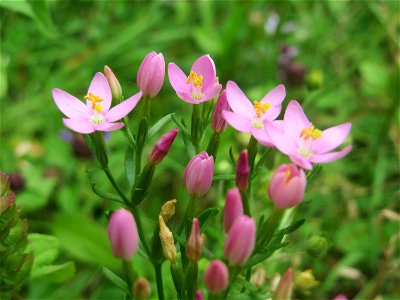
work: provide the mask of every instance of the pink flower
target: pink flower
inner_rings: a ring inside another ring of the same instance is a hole
[[[219,84],[214,63],[209,55],[204,55],[197,59],[192,66],[189,76],[186,76],[184,72],[174,63],[170,63],[168,66],[168,74],[171,85],[179,97],[185,101],[193,104],[197,104],[215,98],[223,87]]]
[[[157,54],[154,50],[145,57],[140,66],[138,71],[137,78],[137,84],[144,97],[149,97],[153,98],[157,95],[162,87],[164,81],[165,71],[165,61],[162,53]]]
[[[268,193],[270,198],[274,203],[278,209],[290,208],[296,205],[301,202],[304,197],[305,190],[306,186],[306,176],[303,170],[298,168],[293,164],[288,165],[284,164],[279,166],[272,177],[270,183],[268,187]]]
[[[239,265],[243,266],[247,261],[251,255],[253,251],[255,246],[256,234],[256,225],[254,220],[246,215],[241,216],[237,217],[230,229],[224,246],[224,255],[227,259],[230,265]]]
[[[130,212],[122,208],[114,212],[111,217],[108,224],[108,235],[111,245],[114,256],[121,258],[125,260],[130,260],[133,255],[135,254],[138,248],[139,239],[136,224],[133,216]]]
[[[265,95],[261,101],[256,101],[252,104],[250,101],[239,88],[235,82],[229,81],[226,88],[227,94],[227,99],[233,112],[229,111],[224,111],[223,116],[228,123],[238,131],[251,133],[261,144],[272,147],[273,145],[268,136],[264,130],[264,120],[273,121],[277,118],[280,113],[282,106],[282,102],[286,94],[285,89],[283,85],[279,85]]]
[[[225,119],[223,118],[222,113],[225,110],[229,110],[229,105],[227,101],[226,94],[226,90],[224,90],[220,95],[216,104],[212,117],[211,123],[211,127],[215,132],[219,133],[223,132],[226,128],[227,127],[227,123]]]
[[[86,101],[86,106],[83,102],[66,92],[56,88],[52,90],[54,100],[60,111],[68,117],[63,119],[65,126],[76,132],[84,134],[89,134],[95,131],[111,131],[119,129],[125,125],[122,122],[114,123],[127,115],[137,104],[141,97],[141,91],[114,107],[110,109],[112,98],[111,90],[106,78],[102,73],[98,72],[94,77],[89,87],[88,93],[85,97]]]
[[[288,105],[281,126],[277,127],[267,120],[264,121],[266,131],[275,147],[280,151],[288,156],[297,165],[305,169],[312,169],[312,163],[324,163],[333,161],[343,157],[351,151],[352,146],[350,145],[337,152],[329,152],[342,144],[346,139],[351,129],[351,123],[346,123],[321,131],[315,128],[305,115],[300,105],[297,101],[293,100]]]
[[[210,189],[214,172],[214,161],[213,157],[208,155],[205,151],[203,151],[191,159],[186,168],[184,174],[184,179],[186,188],[189,195],[194,196],[201,197]]]
[[[162,136],[155,145],[152,150],[149,156],[150,162],[153,164],[157,164],[161,162],[165,157],[168,153],[170,148],[176,137],[178,133],[178,129],[176,128],[170,131]]]
[[[224,291],[227,288],[228,284],[229,274],[228,269],[224,263],[220,260],[213,260],[208,266],[205,272],[204,273],[204,281],[205,285],[210,292],[213,293]]]
[[[224,209],[224,226],[225,232],[227,232],[228,233],[233,223],[239,216],[243,215],[243,208],[241,196],[239,191],[237,188],[233,188],[228,191],[226,197],[226,201]]]

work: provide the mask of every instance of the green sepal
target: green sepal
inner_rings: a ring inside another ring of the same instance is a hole
[[[194,299],[197,288],[198,272],[198,265],[197,261],[190,260],[185,273],[185,282],[187,293],[188,300],[189,299]]]
[[[162,246],[161,241],[159,235],[160,227],[158,222],[157,222],[154,229],[153,235],[151,241],[151,258],[152,262],[159,264],[162,262],[164,257],[163,254]]]
[[[185,289],[183,273],[176,262],[171,262],[170,269],[175,288],[177,292],[178,299],[186,299],[185,293]]]
[[[95,149],[95,153],[97,160],[102,168],[105,169],[108,167],[108,157],[107,150],[102,132],[98,131],[95,131],[95,132],[89,135],[93,144]]]
[[[148,163],[143,169],[135,185],[132,190],[131,197],[132,202],[136,205],[140,204],[143,199],[145,198],[148,193],[149,188],[155,171],[155,165]]]

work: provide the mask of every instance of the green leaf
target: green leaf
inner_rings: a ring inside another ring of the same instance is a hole
[[[63,264],[57,265],[50,265],[41,267],[36,269],[32,269],[31,274],[31,279],[38,279],[46,281],[57,282],[64,282],[70,279],[75,275],[76,269],[74,262],[70,261]]]
[[[124,292],[129,295],[131,294],[130,290],[128,287],[127,283],[117,275],[109,269],[103,266],[102,271],[106,278],[112,282],[115,286]]]
[[[135,152],[132,148],[128,146],[125,155],[125,169],[128,181],[130,187],[131,189],[134,185],[135,181],[135,162],[134,158]]]
[[[282,229],[277,232],[277,235],[285,235],[290,233],[296,230],[305,223],[305,218],[299,220],[287,227]]]
[[[235,282],[237,282],[238,283],[251,292],[255,292],[259,290],[259,288],[258,288],[252,284],[248,281],[242,278],[236,278]]]
[[[48,5],[48,1],[40,0],[29,0],[29,3],[31,7],[34,14],[34,19],[39,30],[46,36],[50,38],[54,38],[57,36],[57,32],[52,21],[49,8]]]
[[[118,202],[122,204],[125,204],[122,199],[118,196],[112,193],[107,192],[100,190],[102,189],[97,188],[97,186],[94,182],[92,185],[92,189],[94,193],[103,198],[108,200]]]
[[[202,212],[198,217],[198,219],[200,224],[200,228],[203,232],[210,218],[211,217],[216,216],[219,212],[219,208],[208,208]]]
[[[267,148],[262,155],[256,164],[254,168],[253,175],[252,173],[252,178],[255,178],[259,173],[265,162],[270,158],[273,153],[271,150],[273,149],[271,148]]]
[[[285,242],[283,243],[276,244],[274,243],[270,245],[272,246],[267,247],[267,249],[261,253],[257,253],[252,256],[248,261],[246,264],[246,268],[248,268],[252,267],[257,264],[260,263],[269,257],[277,250],[289,244],[289,242]]]
[[[229,150],[229,156],[234,167],[235,169],[236,167],[236,160],[237,160],[234,156],[233,151],[233,147],[230,147]]]
[[[25,15],[32,18],[34,17],[34,14],[32,9],[27,0],[11,1],[0,0],[0,7],[3,7],[8,9]]]
[[[164,125],[170,121],[172,117],[175,113],[171,113],[163,117],[154,124],[149,130],[148,134],[148,138],[150,138],[160,130]]]

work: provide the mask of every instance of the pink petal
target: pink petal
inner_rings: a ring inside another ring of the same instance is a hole
[[[293,163],[294,163],[304,169],[310,170],[312,169],[312,165],[310,162],[310,160],[296,153],[292,155],[289,155],[289,157]]]
[[[271,106],[278,105],[280,105],[284,99],[286,95],[286,93],[284,85],[280,84],[265,95],[261,101],[262,103],[267,102],[271,103]]]
[[[314,152],[321,154],[332,150],[341,145],[346,139],[350,132],[351,128],[351,123],[348,122],[334,127],[329,128],[323,131],[321,137],[317,139],[313,142],[313,148]]]
[[[303,110],[298,102],[294,100],[291,100],[288,105],[285,112],[284,119],[284,130],[286,134],[294,139],[298,139],[301,131],[306,128],[310,126],[311,124],[305,115]]]
[[[63,122],[65,126],[74,131],[83,134],[89,134],[94,132],[95,130],[94,125],[87,119],[71,119],[63,118]]]
[[[272,143],[278,150],[287,155],[288,155],[295,152],[296,150],[296,145],[293,141],[293,140],[286,136],[283,130],[279,128],[272,123],[266,120],[264,122],[264,129],[269,137],[270,137]]]
[[[280,104],[275,104],[277,105],[272,105],[266,112],[262,117],[262,120],[266,120],[273,121],[278,117],[281,112],[282,108],[282,105]]]
[[[113,123],[105,122],[95,126],[95,129],[99,131],[112,131],[117,130],[123,127],[124,125],[125,124],[121,122],[119,123]]]
[[[227,91],[227,99],[231,108],[234,112],[243,116],[247,116],[250,120],[256,118],[256,114],[254,110],[254,108],[252,104],[237,85],[236,83],[232,81],[228,81],[226,89]]]
[[[250,120],[244,116],[237,114],[236,113],[224,110],[222,114],[225,120],[234,128],[239,131],[244,132],[251,132],[253,127]]]
[[[179,98],[180,98],[186,102],[193,104],[199,104],[205,101],[206,101],[206,99],[202,100],[197,100],[193,98],[191,93],[189,92],[176,92]]]
[[[144,84],[145,81],[146,83],[149,79],[148,80],[147,75],[151,73],[146,70],[145,71],[145,66],[147,67],[149,63],[157,54],[155,51],[151,51],[151,52],[147,54],[145,58],[143,60],[139,68],[137,75],[137,85],[139,86],[143,86]]]
[[[187,84],[186,85],[187,77],[179,67],[174,63],[169,63],[168,68],[168,75],[171,85],[176,92],[183,93],[187,93],[190,91],[191,85]]]
[[[137,104],[141,98],[143,92],[139,92],[111,109],[105,115],[107,122],[113,122],[118,120],[126,116]]]
[[[209,86],[214,84],[216,77],[216,70],[215,65],[213,61],[209,55],[204,55],[197,59],[192,66],[192,70],[198,74],[203,76],[203,88],[204,90],[208,89]]]
[[[311,162],[316,163],[325,163],[337,160],[343,157],[349,153],[351,151],[352,147],[351,144],[340,151],[336,152],[332,152],[323,154],[317,154],[313,155],[310,159]]]
[[[199,100],[201,102],[209,100],[214,98],[217,97],[222,88],[222,85],[217,82],[213,83],[215,84],[210,85],[206,91],[204,92],[204,96],[203,98]]]
[[[106,78],[102,73],[98,72],[97,72],[93,78],[90,85],[88,90],[88,94],[91,93],[98,96],[102,98],[104,100],[101,102],[102,108],[103,106],[103,111],[108,111],[111,105],[112,97],[112,95],[110,87]],[[91,107],[91,102],[87,100],[87,105]]]
[[[84,103],[75,97],[66,92],[56,88],[52,90],[53,98],[57,106],[63,114],[70,118],[75,119],[84,118],[88,119],[88,110]]]
[[[251,132],[255,139],[263,145],[267,147],[274,147],[274,146],[271,140],[265,131],[266,130],[256,128],[252,128],[252,130]]]

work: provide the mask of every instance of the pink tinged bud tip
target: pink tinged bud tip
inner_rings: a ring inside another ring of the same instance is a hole
[[[210,189],[214,172],[214,161],[213,157],[208,155],[207,152],[203,151],[191,159],[186,168],[184,174],[184,180],[187,191],[190,196],[194,196],[201,197]]]
[[[196,295],[195,300],[203,300],[204,299],[203,294],[201,290],[197,290],[196,293]]]
[[[204,274],[204,282],[207,289],[212,293],[220,292],[225,290],[227,288],[228,284],[229,274],[228,269],[224,263],[220,260],[213,260],[208,266]]]
[[[230,109],[229,104],[226,97],[226,90],[224,90],[219,97],[217,102],[212,116],[211,127],[215,132],[219,133],[223,132],[226,128],[227,127],[227,123],[225,119],[224,119],[222,115],[222,111]]]
[[[150,154],[149,158],[151,162],[151,163],[156,164],[160,163],[168,153],[170,148],[176,137],[178,133],[178,129],[176,128],[170,131],[161,137],[160,139],[155,145]]]
[[[196,261],[200,259],[201,258],[202,246],[202,241],[200,233],[200,229],[199,222],[197,218],[194,218],[193,220],[191,232],[188,239],[186,247],[186,255],[190,260],[194,260]]]
[[[137,252],[138,248],[139,239],[136,224],[133,215],[128,211],[122,208],[113,213],[109,221],[108,226],[108,235],[111,245],[114,256],[128,261]]]
[[[165,61],[162,53],[157,54],[156,52],[152,51],[145,57],[140,66],[138,71],[137,78],[137,84],[144,97],[148,97],[152,98],[156,96],[159,92],[162,86],[164,81],[165,71]]]
[[[304,197],[305,190],[306,186],[306,176],[303,170],[298,168],[293,164],[283,164],[276,170],[271,179],[270,183],[268,187],[268,193],[270,198],[277,208],[280,209],[290,208],[296,205],[301,202]]]
[[[104,67],[105,76],[111,89],[112,94],[113,98],[117,100],[121,99],[122,95],[122,90],[120,84],[118,80],[111,69],[107,66]]]
[[[238,159],[237,165],[236,176],[236,185],[239,189],[239,190],[243,191],[247,190],[248,186],[248,181],[250,169],[248,161],[248,154],[247,150],[243,150],[245,151],[242,151]]]
[[[226,233],[228,233],[233,223],[238,217],[243,215],[244,214],[241,196],[239,191],[237,188],[233,188],[228,191],[226,197],[226,201],[224,211],[224,228]]]
[[[230,265],[244,265],[247,261],[251,255],[253,251],[255,246],[256,232],[256,225],[254,220],[246,215],[243,215],[236,218],[231,227],[228,233],[227,239],[225,240],[224,251],[224,255],[227,259]]]
[[[293,272],[291,268],[289,268],[280,280],[278,285],[273,295],[272,299],[275,300],[289,300],[293,298],[291,298],[293,287]]]

